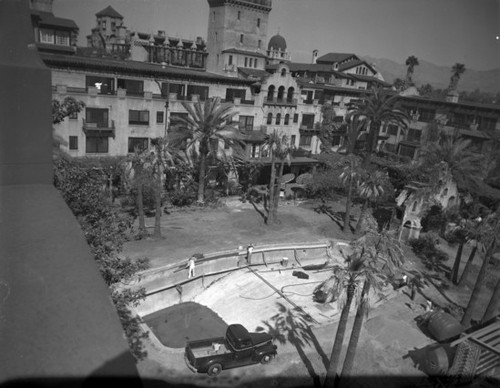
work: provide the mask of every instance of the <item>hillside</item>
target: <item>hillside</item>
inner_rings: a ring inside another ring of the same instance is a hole
[[[459,90],[473,91],[478,88],[482,91],[496,94],[500,89],[500,68],[484,71],[480,71],[469,69],[463,74],[459,83]],[[439,66],[423,60],[419,60],[420,64],[416,66],[413,79],[418,86],[428,83],[437,88],[446,88],[449,84],[451,73],[451,67]],[[374,58],[366,56],[362,58],[375,66],[387,82],[391,82],[396,78],[404,78],[406,74],[406,65],[384,58]]]

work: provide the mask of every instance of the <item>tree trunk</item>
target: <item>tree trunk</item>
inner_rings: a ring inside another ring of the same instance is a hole
[[[453,284],[457,284],[458,282],[458,276],[460,265],[463,249],[464,243],[462,240],[459,244],[456,255],[454,264],[452,269],[450,273],[450,277],[449,277]]]
[[[204,203],[204,190],[205,186],[206,166],[206,161],[207,155],[204,153],[200,153],[200,165],[199,172],[198,193],[198,197],[197,202],[201,204]]]
[[[334,385],[340,360],[341,353],[348,320],[350,307],[353,299],[354,293],[354,286],[349,284],[347,291],[347,296],[345,305],[342,310],[333,346],[330,358],[330,362],[328,367],[327,374],[324,384],[324,388],[330,388]]]
[[[271,174],[269,186],[269,190],[268,219],[268,223],[270,224],[274,223],[273,215],[274,201],[274,197],[276,178],[276,173],[275,158],[274,154],[271,154]]]
[[[346,378],[350,377],[354,361],[356,351],[366,310],[368,301],[367,302],[367,298],[371,285],[369,281],[365,280],[362,291],[361,296],[361,300],[358,306],[346,354],[341,374],[341,378]],[[341,379],[341,386],[347,386],[348,381],[343,381],[343,384]]]
[[[274,221],[278,221],[278,210],[281,191],[281,179],[283,175],[284,165],[284,160],[282,160],[280,164],[280,165],[276,181],[274,196],[273,208],[271,210],[273,213],[273,217]]]
[[[355,230],[355,234],[358,234],[361,230],[361,226],[367,210],[368,206],[368,199],[366,199],[363,204],[361,210]]]
[[[143,186],[142,182],[141,182],[137,184],[137,206],[138,210],[139,226],[139,234],[141,238],[146,234],[145,221],[144,209],[143,202]]]
[[[160,239],[161,237],[161,200],[162,184],[162,180],[161,169],[159,169],[157,179],[157,184],[155,190],[155,220],[154,237]]]
[[[487,308],[483,317],[481,323],[484,323],[488,321],[497,315],[498,312],[500,307],[500,277],[499,279],[498,277],[496,286],[494,290]]]
[[[348,184],[348,191],[346,199],[346,208],[344,222],[342,231],[345,232],[350,224],[350,214],[352,191],[352,177],[349,177]]]
[[[484,257],[483,262],[476,280],[476,282],[473,290],[468,304],[466,310],[462,319],[461,324],[467,328],[470,327],[472,316],[473,316],[474,308],[478,303],[479,298],[481,289],[485,279],[487,267],[495,248],[497,240],[493,239]]]
[[[464,270],[462,274],[459,282],[459,286],[461,287],[465,286],[466,282],[470,275],[472,268],[472,264],[476,253],[478,248],[476,242],[476,244],[473,248],[470,254]]]

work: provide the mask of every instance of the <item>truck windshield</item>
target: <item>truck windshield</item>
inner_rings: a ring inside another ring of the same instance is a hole
[[[240,342],[236,339],[230,330],[229,329],[226,335],[227,341],[233,350],[239,350],[253,346],[250,339],[245,339]]]

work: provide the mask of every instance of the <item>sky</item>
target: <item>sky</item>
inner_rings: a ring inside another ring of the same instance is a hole
[[[354,53],[360,56],[389,59],[403,64],[408,56],[414,55],[420,60],[448,67],[458,62],[465,64],[467,69],[484,70],[500,68],[500,0],[272,0],[272,10],[270,14],[267,34],[269,39],[278,32],[284,37],[294,62],[310,63],[313,49],[318,49],[320,56],[330,52]],[[95,13],[110,5],[124,17],[124,24],[133,31],[146,32],[166,31],[167,36],[193,39],[200,35],[206,40],[209,10],[207,0],[54,0],[53,11],[56,16],[73,19],[80,28],[79,45],[86,45],[86,36],[95,25]]]

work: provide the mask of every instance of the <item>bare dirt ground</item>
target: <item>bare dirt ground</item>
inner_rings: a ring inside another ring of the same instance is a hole
[[[138,364],[142,378],[167,381],[178,386],[185,384],[200,386],[273,386],[278,387],[301,386],[319,386],[324,377],[337,326],[338,308],[337,304],[319,305],[312,302],[311,293],[316,283],[304,284],[323,279],[326,273],[317,273],[308,280],[298,280],[287,271],[269,270],[263,276],[285,292],[317,321],[306,325],[312,328],[300,338],[287,336],[287,329],[279,326],[274,316],[287,313],[290,306],[253,274],[241,270],[231,274],[199,295],[195,301],[210,308],[226,323],[242,323],[250,329],[262,328],[270,332],[285,334],[278,346],[279,356],[268,366],[257,365],[225,371],[217,379],[191,373],[184,364],[183,350],[164,347],[154,336],[147,342],[148,358]],[[318,204],[305,202],[301,204],[285,203],[279,209],[280,225],[266,226],[250,204],[242,204],[236,197],[227,201],[226,205],[216,209],[200,209],[178,210],[162,217],[162,240],[149,239],[131,242],[126,245],[123,254],[133,257],[149,257],[153,267],[179,261],[196,252],[213,252],[234,248],[240,245],[291,242],[323,241],[330,238],[349,239],[353,236],[340,231],[343,203],[332,203],[328,213],[316,212]],[[417,385],[427,380],[418,363],[422,356],[421,349],[434,342],[420,330],[415,319],[424,312],[426,298],[441,307],[454,306],[455,310],[465,306],[470,289],[458,289],[447,282],[434,280],[431,285],[422,289],[415,300],[411,301],[405,290],[389,293],[387,301],[376,301],[364,325],[356,356],[353,386],[380,386],[385,388]],[[424,270],[422,263],[406,248],[406,270]],[[447,266],[453,265],[455,248],[443,242],[439,245],[450,257]],[[478,318],[490,297],[487,291],[476,311]],[[147,219],[147,226],[152,228],[154,219]],[[468,256],[467,247],[463,256],[463,266]],[[480,262],[477,258],[475,268],[476,274]]]

